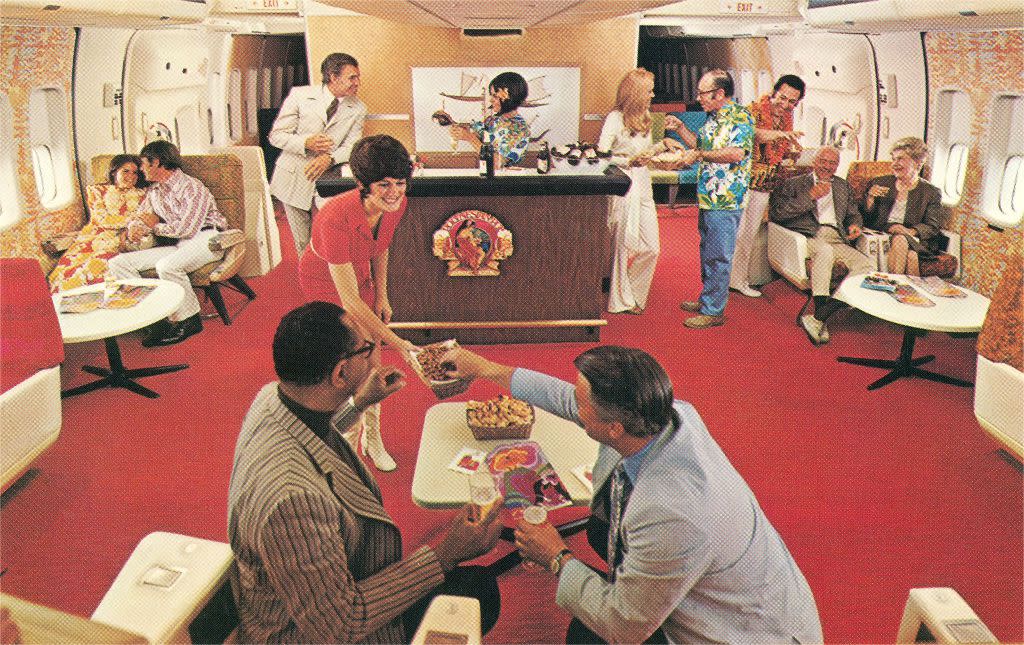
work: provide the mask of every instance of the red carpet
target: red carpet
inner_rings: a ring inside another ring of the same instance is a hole
[[[954,586],[1002,641],[1024,641],[1024,582],[1021,473],[999,453],[974,421],[971,390],[908,378],[873,393],[864,389],[881,371],[836,362],[837,355],[896,357],[902,333],[895,327],[847,310],[831,319],[832,344],[815,349],[792,321],[804,298],[781,279],[766,286],[762,299],[731,296],[726,326],[704,331],[684,330],[677,302],[695,296],[700,289],[695,216],[682,210],[660,220],[663,252],[647,312],[642,316],[612,315],[601,341],[642,347],[657,356],[673,379],[677,397],[693,402],[778,529],[814,590],[828,642],[892,642],[910,587]],[[259,294],[230,327],[208,318],[204,333],[176,347],[146,350],[131,336],[122,343],[128,367],[187,362],[189,370],[143,380],[163,396],[152,401],[121,390],[103,390],[65,400],[61,439],[36,464],[36,476],[4,498],[0,550],[2,592],[83,615],[90,614],[138,541],[150,531],[170,531],[226,540],[226,491],[239,424],[255,392],[273,377],[269,343],[280,315],[302,301],[295,279],[293,247],[282,219],[285,261],[269,275],[249,281]],[[439,534],[449,515],[416,507],[410,500],[411,479],[424,411],[437,400],[415,382],[384,403],[385,442],[400,465],[396,472],[378,475],[389,510],[402,527],[407,551]],[[568,616],[553,604],[554,579],[545,572],[516,569],[502,579],[503,614],[487,642],[561,642]],[[487,356],[573,378],[571,359],[588,345],[565,344],[482,347]],[[932,369],[973,380],[976,341],[934,333],[918,341],[918,354],[935,353]],[[80,365],[105,362],[101,342],[66,346],[65,387],[85,382]],[[477,383],[466,396],[483,396],[495,389]]]

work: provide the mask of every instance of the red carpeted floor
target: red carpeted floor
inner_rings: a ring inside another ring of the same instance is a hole
[[[880,376],[879,370],[837,363],[837,355],[895,358],[902,334],[895,327],[848,310],[831,319],[832,344],[815,349],[793,322],[804,297],[781,279],[766,285],[762,299],[731,296],[726,326],[704,331],[684,330],[678,302],[699,292],[696,222],[692,210],[660,219],[663,251],[647,311],[644,316],[612,315],[601,342],[640,346],[657,356],[673,379],[677,397],[693,402],[714,435],[754,491],[808,579],[817,600],[828,642],[892,642],[910,587],[954,586],[1002,641],[1024,641],[1024,581],[1021,472],[980,431],[972,412],[972,390],[907,378],[874,393],[864,387]],[[183,372],[144,379],[163,396],[152,401],[121,390],[103,390],[65,400],[62,436],[24,481],[5,495],[0,520],[0,588],[7,593],[83,615],[90,614],[138,541],[157,529],[225,541],[227,485],[238,426],[255,392],[273,377],[269,344],[279,316],[301,302],[288,227],[280,220],[285,261],[270,274],[250,281],[258,295],[230,327],[208,318],[204,333],[178,346],[146,350],[130,335],[122,344],[128,367],[184,362],[192,366]],[[384,404],[385,441],[399,465],[397,472],[378,474],[388,509],[401,525],[407,550],[436,537],[450,514],[417,508],[410,500],[411,481],[424,411],[437,400],[425,388],[413,383]],[[503,614],[487,642],[561,642],[569,616],[554,605],[554,579],[544,572],[516,569],[502,579]],[[573,378],[572,360],[587,344],[483,346],[487,356]],[[918,354],[935,353],[934,370],[973,379],[976,341],[933,333],[918,341]],[[64,386],[85,382],[80,365],[105,361],[99,342],[68,346]],[[478,383],[465,396],[482,396],[495,390]]]

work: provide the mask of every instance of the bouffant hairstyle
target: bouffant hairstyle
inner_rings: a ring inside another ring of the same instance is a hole
[[[503,89],[508,92],[507,98],[501,98],[499,115],[507,113],[517,109],[525,102],[528,94],[528,85],[525,79],[518,73],[509,71],[501,73],[494,77],[489,84],[489,90],[496,92]]]
[[[141,159],[139,156],[130,154],[118,154],[111,158],[108,166],[107,177],[110,184],[116,184],[116,173],[126,164],[131,163],[136,166],[136,182],[134,187],[141,188],[149,186],[143,175],[139,170],[141,163]]]
[[[928,153],[928,149],[927,145],[922,139],[912,136],[908,136],[897,140],[892,146],[890,150],[890,154],[900,151],[905,153],[913,159],[919,164],[923,164],[927,157]]]
[[[370,184],[381,181],[386,178],[410,180],[412,172],[412,165],[408,151],[401,142],[391,136],[382,134],[365,137],[356,142],[350,155],[349,164],[354,177],[361,183],[361,196],[366,197],[370,191]]]

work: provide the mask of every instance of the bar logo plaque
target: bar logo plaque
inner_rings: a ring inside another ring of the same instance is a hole
[[[510,257],[513,252],[512,235],[497,218],[490,214],[475,210],[466,210],[453,214],[433,235],[433,254],[448,263],[448,276],[453,277],[480,276],[499,276],[499,262]]]

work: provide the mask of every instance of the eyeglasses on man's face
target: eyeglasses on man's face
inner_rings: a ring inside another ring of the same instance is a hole
[[[341,355],[340,359],[350,359],[357,356],[371,352],[376,348],[377,344],[376,342],[369,340],[364,340],[364,344],[352,351]]]
[[[697,95],[698,98],[708,94],[711,94],[715,92],[719,89],[722,89],[720,88],[713,88],[711,89],[702,91],[698,90]]]

